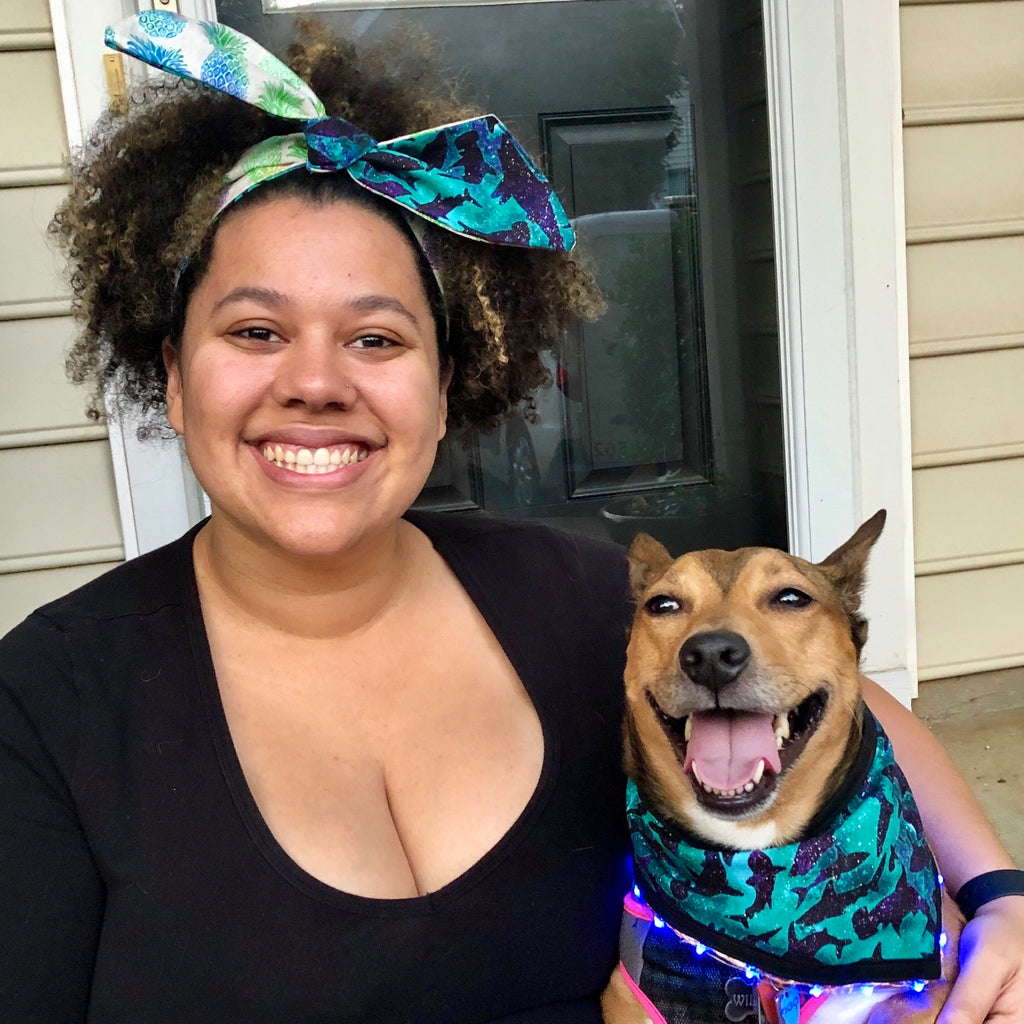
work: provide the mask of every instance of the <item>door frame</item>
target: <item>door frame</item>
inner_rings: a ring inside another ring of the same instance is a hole
[[[917,659],[915,626],[909,369],[899,23],[898,0],[763,0],[776,242],[788,511],[792,549],[803,557],[822,559],[878,508],[887,508],[889,517],[871,563],[864,605],[871,625],[863,667],[905,704],[917,693]]]
[[[898,0],[762,0],[767,68],[789,530],[794,554],[820,560],[879,507],[889,510],[888,524],[873,558],[864,604],[872,625],[863,667],[905,704],[917,690],[910,441],[909,373]],[[133,422],[111,420],[109,430],[126,556],[132,557],[179,536],[202,513],[202,503],[176,443],[139,442]],[[102,28],[137,9],[133,0],[49,0],[69,138],[74,147],[107,102],[102,58]],[[214,0],[177,0],[180,12],[194,17],[215,18]]]

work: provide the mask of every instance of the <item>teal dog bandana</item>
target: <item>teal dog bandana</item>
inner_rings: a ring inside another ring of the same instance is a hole
[[[247,150],[226,176],[226,187],[216,213],[259,184],[302,167],[312,172],[346,172],[360,186],[449,231],[485,242],[565,251],[572,248],[575,238],[568,217],[549,183],[505,126],[490,114],[379,143],[347,120],[328,116],[320,100],[303,80],[256,42],[226,25],[192,20],[171,12],[148,10],[106,30],[105,45],[165,71],[238,98],[282,119],[301,122],[302,132],[272,137]]]
[[[894,760],[890,742],[873,716],[865,709],[862,748],[847,792],[849,796],[828,827],[796,843],[753,852],[701,848],[682,830],[658,818],[630,780],[626,799],[637,885],[655,916],[703,950],[705,946],[737,964],[785,981],[829,986],[859,983],[893,983],[936,978],[940,975],[941,933],[941,884],[907,780]]]

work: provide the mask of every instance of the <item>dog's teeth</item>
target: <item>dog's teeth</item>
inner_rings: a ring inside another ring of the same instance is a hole
[[[775,717],[773,724],[775,734],[780,747],[784,741],[790,737],[791,733],[788,714],[780,714]]]
[[[765,767],[765,762],[763,758],[758,760],[758,764],[752,777],[751,782],[756,786],[762,779]]]
[[[784,746],[784,739],[780,736],[776,736],[777,748],[780,749]]]
[[[692,716],[687,716],[684,726],[684,740],[688,743],[690,740],[692,732]]]
[[[746,783],[744,787],[744,791],[748,793],[753,791],[755,784],[751,781]]]

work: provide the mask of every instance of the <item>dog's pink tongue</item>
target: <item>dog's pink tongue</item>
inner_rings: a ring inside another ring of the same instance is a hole
[[[700,780],[712,788],[726,791],[743,787],[753,776],[761,759],[777,774],[782,770],[773,726],[773,716],[769,714],[718,711],[693,714],[691,718],[692,730],[688,744],[684,770],[689,770],[694,763]]]

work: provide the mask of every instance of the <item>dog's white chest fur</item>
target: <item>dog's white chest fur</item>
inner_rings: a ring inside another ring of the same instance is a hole
[[[779,834],[777,824],[771,820],[755,825],[729,821],[706,812],[698,806],[691,813],[695,830],[706,839],[717,845],[732,849],[749,850],[764,849],[777,845],[779,841]]]

